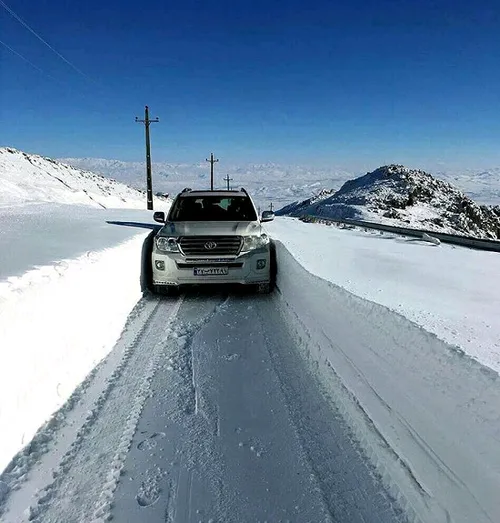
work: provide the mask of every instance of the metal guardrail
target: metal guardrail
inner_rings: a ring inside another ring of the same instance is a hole
[[[437,238],[444,243],[452,244],[485,251],[500,252],[500,240],[479,239],[471,237],[438,232],[430,230],[407,228],[357,220],[349,219],[335,219],[317,215],[302,215],[298,218],[310,218],[323,221],[373,229],[418,238],[422,238],[423,234],[427,234],[432,237]]]

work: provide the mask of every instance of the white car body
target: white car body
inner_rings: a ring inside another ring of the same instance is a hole
[[[263,230],[261,222],[273,219],[272,213],[263,213],[263,218],[259,219],[255,206],[246,191],[197,191],[185,190],[176,197],[165,221],[162,213],[155,213],[155,220],[162,222],[162,217],[165,223],[155,237],[152,253],[152,284],[156,291],[170,291],[182,285],[203,284],[229,284],[258,285],[262,292],[269,292],[271,283],[271,248],[269,239]],[[189,220],[175,219],[183,205],[187,205],[186,198],[191,198],[190,205],[197,201],[202,214],[202,205],[207,206],[211,202],[209,212],[214,208],[225,217],[219,220],[213,219],[207,220],[191,216]],[[220,206],[228,202],[244,202],[246,215],[241,215],[256,219],[229,220],[230,205],[227,209]]]

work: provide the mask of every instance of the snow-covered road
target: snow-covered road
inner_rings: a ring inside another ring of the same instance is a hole
[[[0,478],[1,523],[100,523],[112,519],[118,522],[219,523],[268,521],[366,523],[498,523],[500,516],[497,494],[500,490],[499,418],[500,384],[497,373],[386,306],[358,296],[307,271],[283,244],[277,241],[278,273],[276,293],[266,297],[223,290],[189,291],[178,299],[142,298],[132,312],[120,340],[52,420],[12,462]],[[138,240],[117,255],[140,251]]]
[[[381,485],[370,474],[370,469],[358,453],[343,422],[328,408],[293,348],[294,343],[285,329],[279,329],[280,319],[273,299],[234,295],[227,300],[186,297],[173,331],[176,340],[151,385],[152,396],[145,406],[132,447],[124,466],[125,475],[118,487],[112,512],[117,521],[186,522],[300,521],[305,522],[348,521],[387,522],[400,521],[392,512]],[[325,432],[324,419],[330,420]]]
[[[276,306],[278,298],[211,292],[202,294],[190,293],[176,301],[145,299],[118,345],[81,392],[81,397],[54,435],[51,449],[31,471],[29,479],[10,495],[2,522],[76,522],[104,521],[111,515],[116,522],[214,522],[277,521],[318,522],[336,521],[389,523],[406,520],[395,507],[337,411],[323,397],[313,375],[304,364]],[[109,379],[102,377],[114,368]]]

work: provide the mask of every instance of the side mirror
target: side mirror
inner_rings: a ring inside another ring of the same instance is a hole
[[[157,222],[161,223],[165,223],[165,213],[161,211],[157,211],[159,212],[154,212],[153,219]]]
[[[263,211],[262,213],[261,222],[268,222],[274,220],[275,216],[274,212],[270,211]]]

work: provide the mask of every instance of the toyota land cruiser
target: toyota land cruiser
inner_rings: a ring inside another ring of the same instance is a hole
[[[242,189],[234,191],[196,191],[185,188],[175,199],[166,218],[164,212],[154,212],[154,219],[164,225],[155,236],[152,254],[152,280],[154,292],[168,294],[175,292],[182,284],[225,284],[234,283],[246,285],[255,285],[260,293],[269,293],[271,289],[271,258],[270,239],[263,231],[261,223],[273,220],[275,215],[269,211],[263,212],[260,220],[254,204],[246,190]]]

